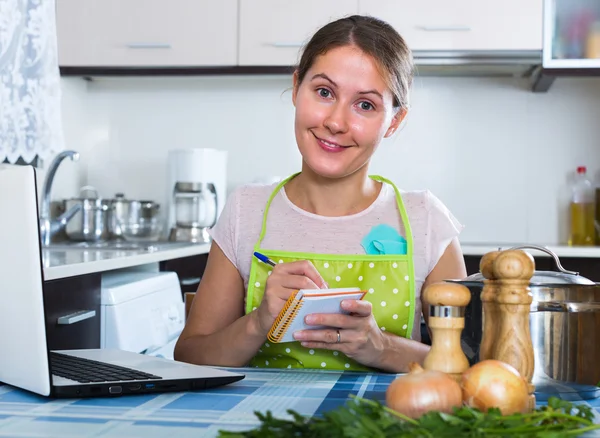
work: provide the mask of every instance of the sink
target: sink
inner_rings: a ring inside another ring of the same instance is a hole
[[[50,243],[52,244],[43,247],[44,250],[55,251],[71,251],[75,250],[88,251],[122,251],[145,252],[151,252],[181,248],[193,245],[191,242],[177,242],[163,241],[141,242],[114,241],[100,242],[73,242],[65,241],[65,242]]]

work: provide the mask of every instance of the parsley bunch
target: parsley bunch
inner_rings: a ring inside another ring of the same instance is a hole
[[[320,417],[307,418],[292,410],[287,411],[293,418],[284,420],[275,418],[269,410],[264,414],[254,412],[261,423],[259,427],[250,431],[238,432],[220,431],[219,438],[285,438],[289,437],[332,438],[351,438],[424,437],[428,438],[449,437],[521,437],[554,438],[569,436],[578,436],[593,430],[600,429],[600,425],[593,424],[594,413],[588,405],[578,405],[551,396],[547,406],[541,407],[530,413],[503,416],[498,409],[490,409],[487,413],[468,407],[455,408],[453,414],[430,412],[415,420],[404,416],[384,406],[380,402],[358,398],[348,401],[345,405],[325,413]]]

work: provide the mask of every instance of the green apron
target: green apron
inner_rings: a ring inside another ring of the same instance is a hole
[[[260,246],[266,232],[267,215],[272,201],[281,188],[296,175],[292,175],[278,185],[269,198],[264,212],[260,237],[254,249],[279,263],[306,260],[310,260],[331,288],[350,287],[358,287],[368,292],[363,299],[372,303],[372,312],[381,330],[410,339],[415,315],[415,281],[413,261],[413,243],[412,234],[404,205],[398,189],[392,182],[379,176],[370,176],[374,180],[387,183],[394,188],[398,207],[406,235],[407,247],[407,254],[371,255],[346,255],[307,253],[282,251],[271,251]],[[333,370],[358,370],[367,371],[371,369],[349,358],[341,352],[323,349],[309,349],[302,346],[298,341],[286,343],[273,343],[266,341],[251,361],[250,366],[274,368],[313,368]],[[253,257],[250,272],[246,301],[246,313],[250,313],[259,306],[263,296],[267,278],[271,271],[271,267]]]

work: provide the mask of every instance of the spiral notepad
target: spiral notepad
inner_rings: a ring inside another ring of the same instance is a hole
[[[331,289],[299,290],[290,296],[284,307],[278,316],[268,334],[269,341],[276,343],[294,342],[293,334],[295,331],[309,329],[318,329],[325,328],[322,326],[306,325],[304,321],[306,316],[313,313],[348,313],[341,309],[341,301],[347,299],[361,300],[366,293],[359,288],[335,288]]]

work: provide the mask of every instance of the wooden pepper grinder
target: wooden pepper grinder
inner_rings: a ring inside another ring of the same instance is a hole
[[[483,329],[480,353],[480,360],[493,359],[502,361],[513,366],[528,383],[529,399],[529,411],[533,410],[535,406],[534,386],[532,380],[534,369],[534,354],[530,330],[530,308],[532,301],[532,295],[529,285],[535,269],[535,263],[532,255],[520,250],[494,251],[485,255],[480,264],[481,273],[486,278],[481,295],[483,307]]]
[[[501,251],[495,251],[486,254],[480,261],[480,271],[484,278],[484,285],[480,297],[482,304],[482,337],[479,354],[479,360],[483,360],[493,358],[492,350],[496,342],[496,334],[498,317],[497,307],[495,303],[495,299],[497,292],[497,282],[494,276],[493,270],[494,262]]]
[[[461,334],[465,325],[464,316],[465,308],[471,300],[471,294],[468,288],[458,283],[440,282],[428,286],[424,292],[423,299],[430,306],[429,317],[429,326],[432,336],[432,346],[424,361],[424,369],[444,372],[460,382],[462,373],[468,369],[470,365],[461,345]]]

